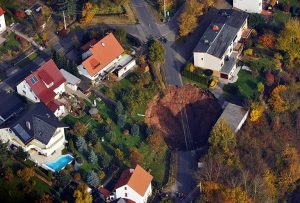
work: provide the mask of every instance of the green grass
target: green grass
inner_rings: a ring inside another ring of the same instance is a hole
[[[251,72],[244,70],[240,70],[239,75],[238,73],[238,78],[237,82],[232,85],[225,85],[224,87],[224,91],[226,92],[230,92],[229,89],[234,88],[235,88],[238,90],[237,95],[243,97],[250,98],[254,96],[254,94],[257,90],[257,83],[259,82],[263,82],[263,80],[261,77],[255,78],[252,76]],[[231,92],[231,94],[236,94],[235,92]]]
[[[274,20],[277,21],[275,22],[282,25],[286,24],[287,21],[291,18],[291,14],[286,12],[281,11],[277,11],[279,12],[274,13],[273,18],[274,16]]]

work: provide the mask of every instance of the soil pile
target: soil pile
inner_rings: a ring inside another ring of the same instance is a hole
[[[155,129],[156,133],[158,133],[163,137],[171,149],[187,149],[189,150],[197,148],[207,143],[208,137],[211,130],[221,113],[221,107],[212,93],[207,90],[204,90],[192,85],[187,85],[180,88],[173,86],[167,87],[161,95],[158,95],[149,103],[145,120],[147,125]]]

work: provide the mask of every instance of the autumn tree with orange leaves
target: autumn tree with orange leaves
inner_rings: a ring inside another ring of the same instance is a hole
[[[87,2],[87,4],[86,2],[82,11],[82,18],[80,19],[80,23],[83,24],[89,24],[93,21],[92,20],[95,15],[95,13],[93,9],[93,5],[89,2]]]
[[[274,35],[272,34],[268,34],[270,33],[266,34],[265,34],[260,37],[259,36],[258,42],[264,46],[269,48],[273,48],[275,44],[276,39]]]

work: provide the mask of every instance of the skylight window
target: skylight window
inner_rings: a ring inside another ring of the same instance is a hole
[[[38,81],[39,80],[35,77],[37,76],[33,76],[31,79],[32,84],[36,84]]]

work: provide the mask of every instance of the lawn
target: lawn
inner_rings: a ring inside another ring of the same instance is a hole
[[[237,95],[243,97],[250,98],[254,95],[257,90],[257,86],[258,82],[263,82],[263,79],[259,76],[258,78],[254,78],[250,72],[246,70],[240,70],[239,75],[238,73],[238,78],[237,82],[232,85],[225,85],[224,87],[224,91],[232,94],[236,94],[237,93]],[[233,92],[232,93],[232,89],[234,89],[235,87],[238,92]]]

